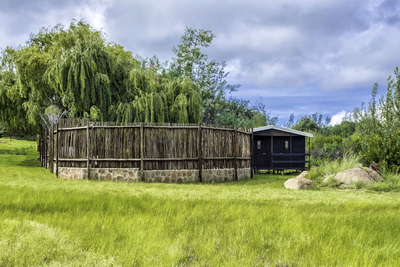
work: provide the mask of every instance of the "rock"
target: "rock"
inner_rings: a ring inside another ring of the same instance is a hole
[[[298,175],[297,178],[305,178],[308,173],[308,171],[304,171]]]
[[[365,167],[361,168],[363,169],[376,181],[383,181],[383,177],[376,171],[372,169]]]
[[[348,186],[352,184],[360,181],[365,183],[366,185],[375,181],[383,181],[383,179],[379,174],[371,169],[367,168],[363,167],[365,168],[354,168],[346,170],[336,174],[333,178],[339,182],[341,182],[342,186]]]
[[[314,184],[311,180],[301,177],[297,176],[299,177],[288,179],[284,184],[285,188],[299,190],[306,189],[310,188],[314,186]]]

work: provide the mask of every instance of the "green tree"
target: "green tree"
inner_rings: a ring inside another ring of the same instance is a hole
[[[208,57],[202,52],[202,48],[210,46],[215,36],[212,32],[207,30],[186,28],[185,34],[181,37],[181,44],[173,48],[176,57],[173,61],[169,70],[172,76],[179,77],[190,78],[200,88],[203,105],[203,123],[215,124],[219,121],[230,120],[227,118],[218,119],[218,117],[226,115],[226,110],[238,105],[236,99],[232,100],[237,103],[229,103],[226,97],[226,93],[235,91],[240,85],[232,85],[227,83],[226,78],[229,73],[225,72],[226,63],[224,61],[220,62],[213,60],[209,61]]]
[[[69,27],[65,29],[61,24],[51,28],[43,28],[36,34],[32,34],[26,45],[15,48],[7,48],[1,55],[2,67],[0,75],[1,79],[0,98],[2,102],[0,107],[3,121],[11,125],[31,125],[38,128],[49,113],[56,111],[60,112],[65,111],[69,117],[81,118],[85,117],[94,120],[115,120],[121,122],[180,122],[184,123],[201,121],[201,109],[202,105],[200,87],[193,82],[190,77],[174,77],[159,68],[153,59],[148,62],[136,59],[120,45],[107,43],[102,32],[93,28],[88,24],[82,21],[77,22],[73,21]],[[12,109],[16,105],[21,109]]]
[[[391,76],[388,77],[388,83],[386,93],[379,101],[379,106],[377,103],[376,97],[378,90],[378,84],[374,84],[372,91],[372,97],[367,108],[362,104],[361,108],[357,108],[353,111],[356,122],[356,130],[357,134],[363,137],[360,142],[362,155],[366,164],[369,164],[373,161],[392,167],[400,165],[400,140],[398,137],[400,133],[400,76],[399,69],[396,67],[394,71],[394,78]]]

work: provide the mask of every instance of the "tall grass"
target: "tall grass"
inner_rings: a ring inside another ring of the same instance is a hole
[[[308,174],[307,178],[311,179],[318,183],[322,183],[322,180],[328,178],[331,186],[334,187],[340,184],[330,178],[332,178],[338,173],[345,170],[358,167],[360,166],[361,157],[357,155],[349,153],[345,153],[342,158],[338,158],[335,160],[327,159],[323,159],[316,162],[316,166],[312,167]]]
[[[283,184],[291,175],[256,175],[254,179],[228,183],[202,184],[167,184],[121,183],[90,181],[73,181],[58,179],[39,166],[38,155],[32,150],[26,155],[0,154],[0,266],[114,266],[340,266],[397,266],[400,261],[400,233],[398,225],[398,214],[400,210],[400,193],[382,194],[331,190],[309,191],[295,191],[284,189]],[[11,144],[0,144],[0,151],[13,148]],[[22,147],[30,144],[12,140],[16,146]]]

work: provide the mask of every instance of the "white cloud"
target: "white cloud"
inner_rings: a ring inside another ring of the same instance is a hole
[[[350,113],[343,110],[335,114],[331,117],[331,120],[330,125],[333,126],[341,123],[344,117],[349,116]]]

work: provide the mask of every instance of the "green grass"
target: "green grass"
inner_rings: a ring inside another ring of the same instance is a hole
[[[37,153],[31,147],[26,155],[14,155],[10,152],[16,147],[34,146],[34,142],[0,139],[6,143],[0,143],[0,266],[120,266],[375,266],[397,266],[400,261],[400,193],[328,189],[301,191],[293,191],[283,188],[283,182],[295,175],[256,175],[254,179],[228,183],[202,184],[163,184],[123,183],[88,181],[73,181],[58,179],[40,166]]]

